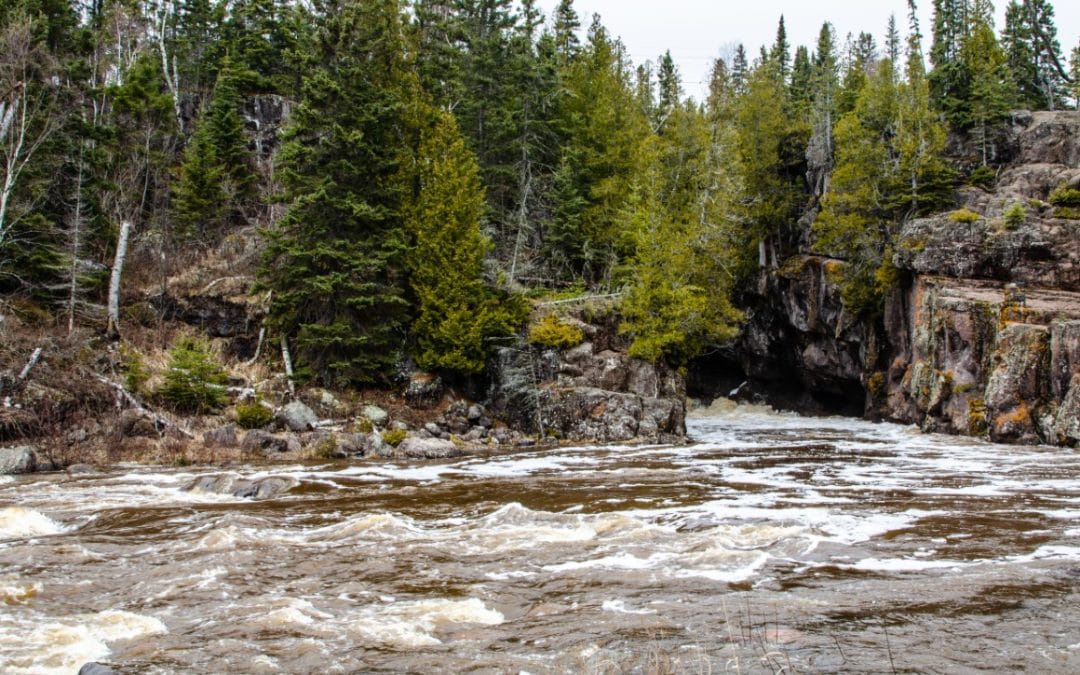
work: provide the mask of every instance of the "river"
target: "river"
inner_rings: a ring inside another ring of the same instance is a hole
[[[745,407],[708,412],[689,421],[693,442],[678,446],[561,448],[518,452],[435,463],[375,463],[232,467],[241,478],[284,476],[299,482],[288,493],[259,501],[185,489],[210,469],[119,467],[100,474],[0,477],[0,673],[73,673],[88,660],[108,663],[117,673],[349,673],[361,671],[479,673],[1080,672],[1080,454],[1066,449],[1003,446],[921,433],[912,428],[837,418],[806,418]]]

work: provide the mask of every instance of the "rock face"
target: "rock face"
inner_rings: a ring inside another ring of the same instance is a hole
[[[1080,445],[1080,222],[1073,211],[1049,203],[1054,190],[1062,186],[1080,187],[1080,112],[1017,113],[997,145],[1001,159],[1013,158],[1000,171],[993,189],[968,187],[960,190],[958,206],[979,215],[972,223],[945,213],[908,222],[899,237],[893,262],[906,275],[901,287],[888,298],[880,321],[855,321],[844,314],[834,273],[842,263],[813,256],[796,256],[762,278],[741,341],[734,349],[696,367],[690,393],[715,396],[744,379],[739,395],[756,393],[781,406],[810,411],[856,412],[922,426],[925,430],[974,435],[1000,442]]]
[[[633,440],[666,441],[685,435],[685,383],[682,377],[669,369],[629,357],[617,342],[610,326],[583,325],[589,340],[567,351],[530,348],[500,350],[491,397],[491,412],[511,422],[511,426],[570,441],[624,442]]]
[[[27,446],[20,446],[18,447],[0,448],[0,475],[20,474],[34,472],[37,467],[37,453],[34,448]]]

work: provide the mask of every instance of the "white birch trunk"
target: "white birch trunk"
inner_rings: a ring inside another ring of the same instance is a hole
[[[119,337],[119,309],[120,291],[123,268],[127,253],[128,243],[132,226],[130,222],[125,220],[122,224],[117,243],[116,252],[110,282],[108,305],[108,323],[107,332],[108,336],[114,338]]]
[[[289,391],[291,396],[295,396],[295,388],[293,364],[286,336],[283,334],[281,337],[281,351],[286,373]]]

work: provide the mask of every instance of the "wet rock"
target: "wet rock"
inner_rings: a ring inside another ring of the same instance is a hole
[[[100,473],[99,468],[93,465],[84,463],[78,463],[76,464],[72,464],[65,468],[65,472],[70,476],[83,475],[92,475]]]
[[[190,492],[226,495],[251,499],[264,499],[280,495],[297,486],[299,482],[294,478],[282,476],[271,476],[254,480],[244,479],[235,474],[220,474],[199,477],[186,489]]]
[[[0,448],[0,475],[5,475],[30,473],[36,470],[38,465],[38,450],[30,446],[19,446],[17,447]]]
[[[293,401],[288,404],[277,414],[277,422],[290,431],[299,432],[309,431],[315,427],[319,420],[317,416],[309,406],[300,401]]]
[[[392,456],[394,450],[383,439],[380,433],[376,432],[365,434],[356,434],[354,437],[364,457],[375,458],[386,458]]]
[[[85,664],[78,670],[78,675],[117,675],[116,671],[107,665],[95,662]]]
[[[369,405],[364,407],[361,413],[363,417],[367,419],[375,426],[381,428],[385,427],[389,420],[389,414],[383,409],[374,405]]]
[[[241,446],[242,451],[246,453],[256,453],[260,452],[266,455],[286,452],[290,450],[289,438],[277,435],[261,430],[256,429],[248,431],[245,436]]]
[[[985,404],[990,423],[990,435],[994,441],[1038,442],[1035,423],[1035,415],[1048,398],[1049,332],[1046,327],[1024,324],[1012,324],[1001,331],[993,358],[995,365],[987,382]]]
[[[444,396],[444,387],[440,377],[426,373],[416,373],[411,376],[406,391],[406,397],[411,407],[424,409],[432,407]]]
[[[230,424],[223,427],[206,432],[203,437],[204,443],[207,447],[234,448],[239,445],[237,429],[234,424]]]
[[[398,458],[419,459],[442,459],[458,457],[466,453],[452,442],[440,439],[425,439],[412,437],[404,440],[394,451],[394,456]]]
[[[145,414],[135,410],[128,409],[123,411],[120,416],[119,424],[122,435],[126,437],[146,437],[155,438],[159,436],[161,429],[159,429],[157,422],[149,417]]]
[[[1080,372],[1072,378],[1068,391],[1060,406],[1055,420],[1054,429],[1056,440],[1060,443],[1070,445],[1074,447],[1080,447]]]

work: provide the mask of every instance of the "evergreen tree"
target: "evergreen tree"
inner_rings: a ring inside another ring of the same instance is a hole
[[[745,49],[743,45],[739,44],[736,49],[732,64],[732,83],[736,93],[744,94],[749,74],[749,65]]]
[[[476,161],[466,147],[452,115],[445,112],[431,112],[432,122],[423,130],[417,160],[419,193],[408,209],[407,225],[413,242],[408,254],[411,287],[416,299],[416,317],[412,330],[416,345],[416,361],[422,368],[469,374],[479,373],[483,369],[493,337],[512,335],[522,316],[502,304],[484,285],[482,274],[485,254],[492,244],[481,234],[480,224],[484,208],[484,197]]]
[[[630,263],[632,281],[619,307],[624,318],[619,330],[633,338],[628,352],[641,359],[683,365],[710,346],[721,344],[735,336],[741,316],[728,300],[734,279],[731,268],[736,256],[733,222],[727,221],[735,206],[737,184],[728,153],[733,150],[734,134],[729,121],[712,124],[699,108],[688,103],[675,108],[662,136],[652,139],[643,154],[649,158],[647,167],[637,177],[627,209],[627,218],[635,235],[635,253]],[[721,92],[716,92],[719,99],[728,98]]]
[[[790,79],[788,100],[790,113],[793,117],[809,120],[811,116],[811,103],[813,96],[813,86],[814,74],[808,49],[804,46],[799,46],[796,50]]]
[[[1072,50],[1070,61],[1070,73],[1072,81],[1071,87],[1071,91],[1074,101],[1074,107],[1080,111],[1080,44]]]
[[[402,351],[410,312],[405,293],[405,257],[407,239],[401,211],[407,194],[402,165],[402,140],[413,135],[417,90],[407,68],[401,4],[396,0],[372,0],[364,3],[330,1],[325,4],[311,54],[314,67],[304,80],[303,95],[286,136],[279,171],[289,209],[275,230],[268,232],[269,242],[261,272],[262,287],[273,291],[268,323],[293,343],[301,370],[328,383],[388,382]]]
[[[774,74],[778,79],[781,84],[786,84],[790,73],[791,60],[790,45],[788,41],[784,18],[782,14],[779,20],[775,42],[772,46],[768,54],[768,59],[774,69]]]
[[[252,167],[243,120],[239,111],[241,100],[237,85],[239,77],[226,57],[220,66],[211,105],[200,121],[185,154],[173,192],[173,212],[176,229],[181,237],[212,244],[220,237],[225,227],[243,223],[245,210],[255,201],[255,174]]]
[[[998,43],[989,17],[981,14],[974,19],[975,23],[964,46],[962,58],[970,74],[969,99],[963,104],[965,120],[970,127],[973,139],[979,146],[982,165],[987,163],[991,129],[1006,117],[1011,103],[1016,97],[1011,87],[1011,75],[1008,70],[1006,55]]]
[[[1014,0],[1006,8],[1006,18],[1001,37],[1001,45],[1005,52],[1008,67],[1012,78],[1016,96],[1016,103],[1022,106],[1034,109],[1040,108],[1043,100],[1038,84],[1037,64],[1034,51],[1031,30],[1026,19],[1027,15],[1022,5]]]
[[[821,28],[813,58],[810,88],[811,103],[810,108],[811,135],[807,151],[808,175],[813,177],[814,183],[810,186],[812,195],[817,199],[826,192],[828,179],[833,167],[834,152],[833,129],[838,114],[839,94],[839,73],[834,28],[826,22]]]
[[[654,129],[661,130],[668,118],[680,104],[682,93],[680,75],[669,50],[660,58],[658,72],[658,86],[657,107],[654,113],[655,117],[653,121]]]
[[[562,64],[572,60],[579,50],[581,45],[577,33],[581,27],[580,19],[573,5],[573,0],[560,0],[554,15],[554,35],[557,55]]]

